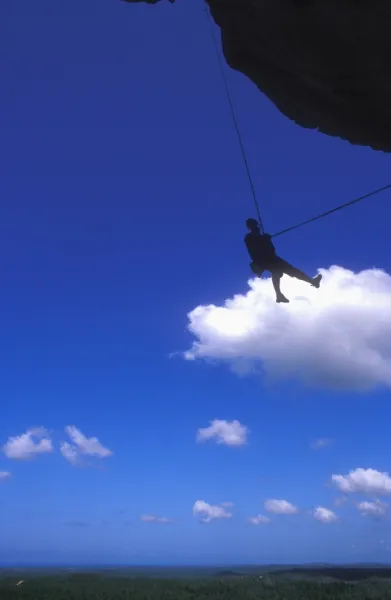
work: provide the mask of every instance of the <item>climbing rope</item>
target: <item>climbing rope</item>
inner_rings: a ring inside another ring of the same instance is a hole
[[[381,192],[391,188],[391,183],[381,188],[375,190],[362,196],[340,205],[332,209],[318,215],[300,223],[283,230],[277,233],[272,235],[273,238],[281,235],[296,229],[310,223],[343,209],[347,207],[357,203],[365,199],[375,195]]]
[[[259,205],[246,154],[240,130],[236,116],[231,95],[226,76],[224,66],[214,32],[213,21],[207,6],[205,11],[209,25],[214,47],[217,57],[222,77],[234,123],[249,182],[260,227],[261,233],[265,233],[261,217]],[[285,229],[271,236],[273,238],[279,236],[313,222],[340,210],[357,203],[365,199],[391,188],[391,184],[378,189],[340,205],[332,209],[317,215],[307,220]]]
[[[264,233],[264,229],[257,197],[246,154],[241,133],[234,108],[232,99],[225,72],[224,66],[218,46],[214,30],[211,16],[207,7],[206,6],[205,11],[209,25],[212,39],[217,58],[228,100],[230,108],[242,155],[248,178],[251,191],[253,198],[261,233]]]

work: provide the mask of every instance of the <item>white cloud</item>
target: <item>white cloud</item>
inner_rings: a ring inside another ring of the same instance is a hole
[[[39,428],[34,428],[19,436],[10,437],[3,447],[3,451],[6,456],[11,459],[27,460],[35,457],[40,454],[51,453],[53,450],[52,442],[46,429],[41,427]]]
[[[348,498],[346,496],[342,496],[334,499],[334,505],[339,507],[342,506],[348,502]]]
[[[381,500],[377,500],[373,502],[365,501],[358,503],[357,507],[361,514],[364,516],[381,517],[386,515],[388,508],[388,504],[380,501]]]
[[[330,523],[336,521],[338,518],[336,514],[332,511],[326,508],[320,506],[315,508],[313,514],[315,518],[319,521],[323,523]]]
[[[322,269],[323,278],[320,291],[289,277],[283,277],[283,289],[292,302],[286,305],[276,304],[271,279],[254,279],[249,281],[250,290],[244,295],[237,295],[225,301],[223,306],[209,305],[199,306],[188,314],[189,323],[188,327],[195,340],[190,350],[184,354],[186,359],[209,359],[225,362],[242,373],[261,366],[270,374],[281,377],[293,377],[310,384],[352,390],[368,390],[380,385],[391,387],[391,276],[381,270],[375,269],[355,273],[338,266],[333,266],[328,269]]]
[[[74,426],[69,426],[65,429],[74,444],[78,447],[83,454],[91,456],[97,456],[102,458],[107,457],[112,455],[112,451],[111,451],[103,446],[96,437],[87,438]]]
[[[263,515],[259,514],[257,515],[248,519],[249,523],[256,525],[266,524],[270,522],[270,519]]]
[[[210,427],[198,429],[197,436],[197,441],[201,442],[213,439],[216,439],[217,444],[222,444],[230,446],[241,446],[247,444],[248,428],[236,420],[229,422],[225,420],[216,420],[211,421]]]
[[[226,509],[226,502],[225,506],[221,505],[211,505],[202,500],[197,500],[193,506],[193,515],[200,518],[201,522],[207,523],[213,520],[220,519],[227,519],[233,516],[231,512]]]
[[[83,435],[81,431],[74,426],[68,426],[64,429],[73,443],[66,442],[62,442],[60,446],[60,451],[64,458],[66,458],[71,464],[75,465],[80,464],[83,456],[92,456],[100,458],[108,457],[112,455],[112,451],[103,446],[96,437],[88,438]]]
[[[329,438],[319,438],[312,443],[311,446],[312,449],[316,450],[324,448],[333,444],[334,440],[333,440]]]
[[[7,471],[0,471],[0,481],[5,480],[11,477],[11,473]]]
[[[344,493],[353,493],[379,495],[391,495],[391,476],[386,472],[382,472],[372,469],[357,468],[356,470],[351,471],[346,475],[332,475],[332,482]]]
[[[278,514],[294,514],[298,513],[298,508],[296,507],[286,500],[270,499],[265,502],[264,505],[266,511],[271,513]]]
[[[77,447],[72,445],[67,442],[62,442],[60,445],[60,451],[64,458],[74,465],[75,465],[79,464],[80,460],[80,454]]]
[[[174,522],[172,520],[172,519],[165,517],[161,517],[153,515],[147,515],[145,514],[140,516],[141,521],[146,522],[151,522],[165,524]]]

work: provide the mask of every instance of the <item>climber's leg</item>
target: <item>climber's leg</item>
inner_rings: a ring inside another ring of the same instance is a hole
[[[319,275],[314,278],[309,277],[309,276],[286,261],[280,258],[278,258],[276,265],[281,269],[282,273],[286,274],[292,277],[305,282],[319,289],[322,277],[323,276]]]
[[[280,283],[281,283],[282,272],[280,271],[271,271],[272,275],[272,281],[273,285],[276,295],[276,302],[279,303],[288,303],[289,301],[283,294],[281,291]]]

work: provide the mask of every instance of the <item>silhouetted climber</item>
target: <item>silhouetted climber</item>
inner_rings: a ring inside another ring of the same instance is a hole
[[[306,282],[319,289],[322,275],[311,278],[278,256],[269,234],[261,234],[258,222],[252,218],[246,220],[246,225],[249,231],[245,237],[245,243],[250,256],[253,262],[249,265],[255,274],[260,277],[265,270],[270,271],[272,275],[272,281],[276,294],[276,302],[280,303],[282,302],[286,303],[290,301],[281,293],[280,284],[281,277],[285,274]]]

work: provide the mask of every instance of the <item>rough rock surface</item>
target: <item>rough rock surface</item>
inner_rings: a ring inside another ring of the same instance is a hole
[[[249,77],[282,113],[302,127],[316,129],[328,135],[342,138],[354,144],[368,146],[391,153],[391,0],[207,0],[214,20],[221,29],[223,50],[228,65]],[[158,0],[143,0],[153,4]],[[124,0],[130,2],[142,0]]]

